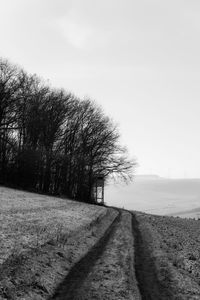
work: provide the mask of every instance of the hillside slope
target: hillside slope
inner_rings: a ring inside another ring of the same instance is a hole
[[[77,202],[0,187],[0,244],[0,300],[8,299],[13,300],[60,300],[64,299],[77,300],[114,300],[179,300],[200,299],[200,221],[172,217],[160,216],[114,208],[101,207]]]
[[[115,210],[68,200],[51,197],[0,187],[0,241],[1,245],[0,250],[0,299],[46,299],[53,294],[54,290],[67,274],[77,261],[79,261],[101,237],[112,223],[118,214]]]
[[[107,204],[113,206],[123,207],[130,210],[135,210],[158,215],[169,215],[173,214],[175,216],[192,217],[196,218],[200,217],[200,179],[171,179],[152,177],[138,177],[136,176],[133,183],[128,185],[111,185],[107,187],[105,191]]]

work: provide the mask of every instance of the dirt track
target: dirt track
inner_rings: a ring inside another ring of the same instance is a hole
[[[112,208],[104,209],[98,213],[97,207],[96,209],[93,217],[90,213],[83,226],[81,226],[70,235],[65,234],[70,227],[66,225],[66,231],[36,248],[32,248],[28,251],[13,255],[1,265],[0,292],[0,299],[21,300],[46,300],[60,300],[64,299],[79,300],[148,300],[185,300],[200,299],[199,276],[198,270],[200,269],[197,240],[199,227],[198,221],[187,221],[166,217],[162,217]],[[74,210],[70,209],[70,214],[79,216],[78,220],[82,225],[84,218],[93,208],[85,207],[83,213],[80,206],[75,207],[70,203]],[[12,212],[11,216],[16,218],[21,210]],[[68,222],[69,214],[63,219]],[[191,252],[196,244],[196,252]],[[80,218],[80,212],[82,212],[82,218]]]
[[[126,212],[120,212],[118,216],[103,237],[82,260],[78,262],[58,288],[53,298],[58,300],[65,299],[77,300],[96,299],[141,299],[137,285],[133,265],[133,239],[130,233],[131,227],[131,214]]]
[[[152,237],[150,232],[141,230],[140,225],[135,214],[121,209],[119,214],[104,235],[85,257],[83,257],[75,266],[57,289],[53,297],[49,299],[60,300],[68,299],[75,300],[93,300],[91,299],[102,300],[162,300],[185,299],[197,299],[199,298],[178,294],[171,287],[171,281],[165,269],[160,269],[155,259],[152,255],[151,242]]]
[[[52,299],[60,300],[69,299],[73,300],[100,299],[110,300],[113,299],[117,300],[130,299],[139,300],[173,299],[169,292],[161,286],[157,278],[156,269],[148,249],[142,239],[139,229],[136,217],[129,212],[121,211],[118,216],[104,235],[85,257],[76,264],[62,283],[57,289]]]
[[[132,227],[135,240],[135,270],[142,299],[145,300],[167,300],[174,299],[168,289],[161,285],[157,277],[156,267],[148,246],[143,239],[141,233],[139,229],[139,225],[135,215],[133,213],[132,218]]]

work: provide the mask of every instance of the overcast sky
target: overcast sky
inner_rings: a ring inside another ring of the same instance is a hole
[[[63,87],[81,97],[89,96],[103,106],[105,112],[118,123],[122,137],[122,141],[128,148],[131,156],[136,156],[140,166],[136,172],[141,174],[150,173],[172,177],[200,177],[200,22],[200,0],[139,0],[42,0],[0,0],[0,56],[8,58],[12,62],[19,64],[29,72],[36,73],[44,78],[49,79],[53,86]]]

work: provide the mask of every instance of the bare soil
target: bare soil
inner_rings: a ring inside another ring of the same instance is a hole
[[[172,295],[170,289],[164,285],[159,280],[154,260],[152,257],[152,251],[150,247],[150,243],[151,235],[148,235],[148,242],[144,237],[145,233],[148,234],[148,232],[140,231],[139,224],[135,215],[133,215],[132,222],[133,232],[135,239],[135,267],[136,277],[138,281],[139,289],[141,294],[142,300],[154,300],[158,299],[167,300],[171,299]]]
[[[136,272],[142,297],[142,299],[167,299],[172,300],[176,299],[185,300],[200,299],[200,245],[199,241],[200,226],[200,222],[196,220],[183,219],[179,218],[157,216],[140,213],[136,213],[134,223],[135,230],[136,248],[137,255],[136,256]]]
[[[53,299],[59,300],[68,299],[75,300],[98,299],[114,299],[118,300],[131,299],[139,300],[141,299],[135,276],[134,267],[134,261],[133,248],[134,250],[133,237],[131,227],[131,213],[122,211],[102,239],[93,247],[92,251],[87,254],[75,267],[68,275],[59,287],[58,287]]]
[[[64,299],[79,300],[93,299],[118,300],[185,300],[200,299],[200,221],[158,216],[112,208],[98,207],[72,201],[3,188],[0,188],[0,238],[0,300],[60,300]]]

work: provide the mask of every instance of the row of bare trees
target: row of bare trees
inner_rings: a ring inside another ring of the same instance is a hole
[[[7,60],[1,59],[0,64],[0,182],[15,185],[22,188],[53,194],[63,194],[71,198],[87,202],[93,202],[92,189],[96,175],[100,173],[104,175],[106,180],[109,176],[119,175],[127,180],[131,175],[134,163],[128,159],[126,150],[120,146],[118,130],[113,123],[92,100],[81,100],[70,93],[50,87],[35,75],[28,75],[24,70],[11,64]]]

